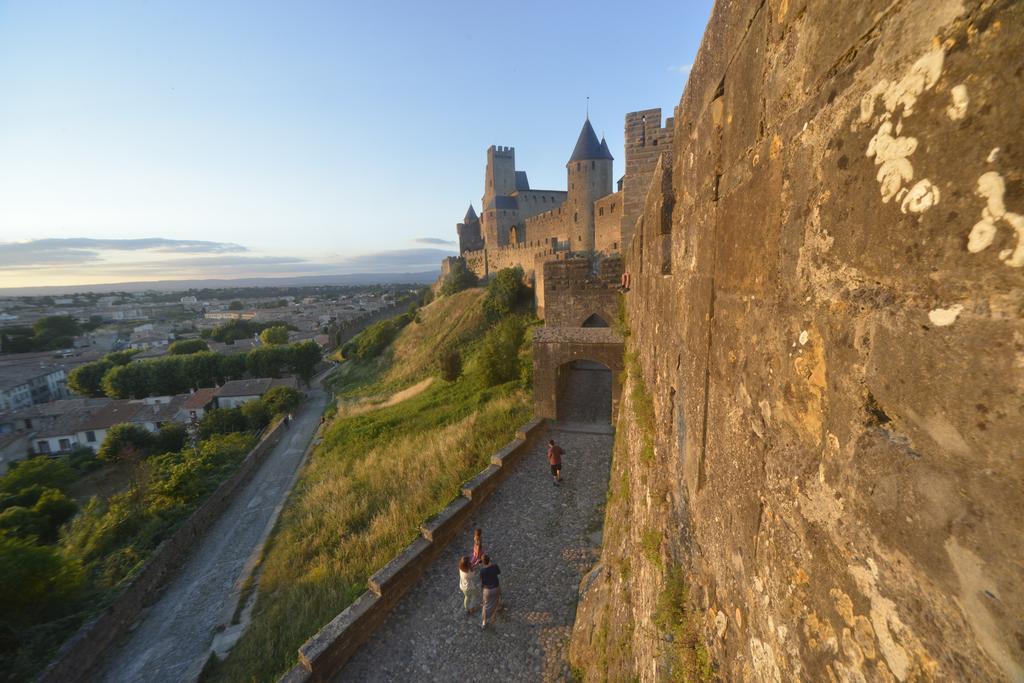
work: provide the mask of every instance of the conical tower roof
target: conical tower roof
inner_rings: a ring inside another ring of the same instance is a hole
[[[464,223],[469,224],[479,219],[474,209],[472,204],[470,204],[464,218]]]
[[[571,156],[569,162],[585,160],[608,159],[612,159],[611,155],[606,146],[603,148],[597,137],[588,117],[584,123],[575,147]]]
[[[610,152],[610,150],[604,137],[602,136],[600,143],[600,149],[604,156],[599,158],[614,159]]]

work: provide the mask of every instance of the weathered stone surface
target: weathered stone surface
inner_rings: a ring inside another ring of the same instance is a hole
[[[421,537],[416,539],[396,557],[369,578],[368,583],[370,590],[379,596],[384,596],[391,590],[397,586],[402,586],[410,580],[410,576],[418,575],[427,561],[431,551],[431,541]]]
[[[424,538],[435,543],[445,544],[456,534],[465,521],[471,509],[471,504],[469,500],[460,496],[453,501],[443,510],[421,526],[421,532]]]
[[[738,0],[717,3],[676,115],[671,163],[655,169],[627,254],[629,341],[651,400],[650,413],[625,388],[600,569],[589,577],[576,628],[573,659],[592,677],[662,679],[678,675],[653,619],[670,565],[682,565],[689,582],[690,611],[723,680],[1015,680],[1024,678],[1024,585],[1021,581],[1023,475],[1017,455],[1023,442],[1024,321],[1024,147],[1018,142],[1024,121],[1020,45],[1024,43],[1024,4],[1009,2],[911,0],[906,3]],[[664,233],[664,206],[673,206],[669,234]]]
[[[490,465],[478,475],[464,484],[462,490],[463,495],[475,503],[477,503],[487,497],[494,489],[500,481],[502,474],[502,468],[495,465]]]

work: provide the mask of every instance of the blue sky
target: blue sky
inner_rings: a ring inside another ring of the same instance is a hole
[[[582,123],[587,95],[594,128],[606,134],[621,175],[623,116],[627,111],[661,106],[666,117],[678,101],[710,11],[711,1],[653,3],[634,9],[620,3],[349,2],[0,2],[0,287],[169,278],[343,272],[365,269],[415,270],[454,245],[422,242],[422,238],[454,240],[454,226],[471,200],[479,208],[486,147],[491,144],[516,146],[518,168],[528,171],[533,187],[565,189],[565,165]]]

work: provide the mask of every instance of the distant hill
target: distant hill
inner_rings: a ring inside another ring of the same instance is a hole
[[[82,285],[22,287],[0,288],[0,295],[11,296],[30,296],[81,293],[101,293],[111,291],[125,292],[146,291],[175,291],[193,288],[248,287],[264,287],[298,285],[359,285],[382,284],[428,284],[434,282],[440,274],[439,270],[408,273],[368,273],[283,277],[262,277],[231,279],[209,279],[124,282]]]

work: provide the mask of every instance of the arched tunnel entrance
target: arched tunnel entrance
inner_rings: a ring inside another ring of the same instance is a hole
[[[607,366],[599,362],[588,360],[574,360],[559,366],[556,371],[556,417],[559,422],[569,422],[610,424],[612,419],[612,372]]]
[[[534,332],[534,387],[536,416],[565,422],[614,423],[621,392],[621,377],[623,369],[623,341],[621,336],[611,328],[603,327],[582,328],[542,327]]]

